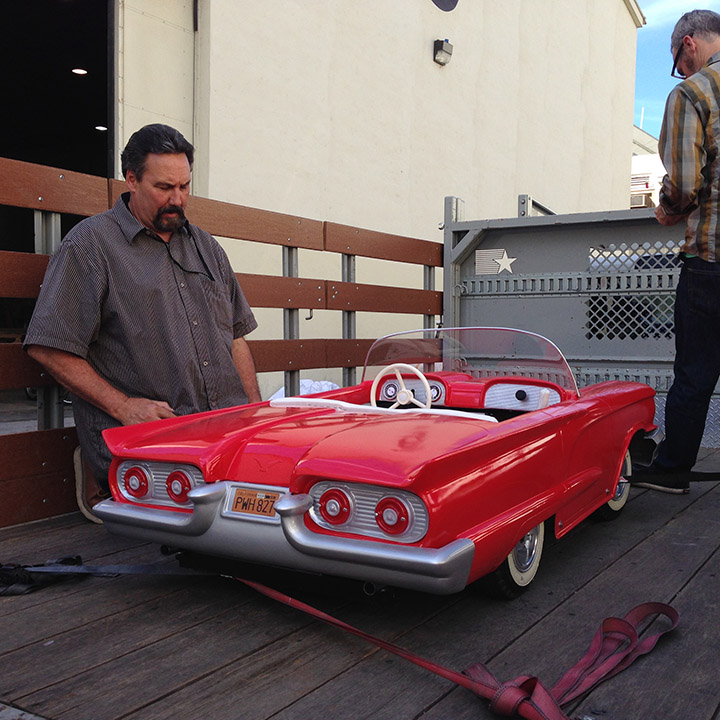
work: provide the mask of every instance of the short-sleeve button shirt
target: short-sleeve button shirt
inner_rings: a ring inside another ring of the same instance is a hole
[[[79,222],[69,233],[51,259],[23,345],[37,344],[69,352],[86,359],[103,378],[126,395],[166,401],[178,415],[243,404],[248,400],[232,358],[232,341],[250,332],[258,326],[222,247],[209,233],[187,223],[166,242],[145,227],[129,212],[127,192],[106,212]],[[95,473],[106,473],[111,458],[99,433],[119,423],[95,407],[75,397],[74,402],[75,421],[83,449]]]

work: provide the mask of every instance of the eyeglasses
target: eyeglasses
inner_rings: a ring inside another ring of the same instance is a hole
[[[678,62],[683,51],[684,47],[684,43],[682,40],[679,48],[674,57],[674,60],[671,72],[671,76],[675,78],[683,80],[686,79],[686,75],[676,72]],[[693,33],[689,33],[685,36],[693,37]]]

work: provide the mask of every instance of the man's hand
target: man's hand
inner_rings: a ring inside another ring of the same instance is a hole
[[[668,214],[662,204],[658,205],[654,210],[655,217],[660,224],[666,226],[670,226],[675,225],[684,220],[686,216],[684,215],[672,214]]]
[[[174,417],[176,416],[172,408],[165,401],[156,401],[143,398],[127,398],[118,409],[116,413],[116,418],[124,425],[128,425]]]
[[[28,354],[47,369],[57,381],[83,399],[99,408],[125,425],[133,424],[167,418],[175,417],[174,411],[166,402],[140,398],[127,397],[124,393],[112,386],[93,369],[85,359],[67,352],[39,345],[30,345],[28,349]]]

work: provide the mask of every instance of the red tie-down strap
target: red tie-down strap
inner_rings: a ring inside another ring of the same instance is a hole
[[[491,710],[500,715],[525,718],[529,720],[570,720],[560,707],[590,690],[601,682],[624,670],[638,657],[649,652],[655,645],[660,637],[676,627],[680,617],[675,609],[664,603],[651,602],[637,606],[623,618],[608,618],[604,620],[585,655],[549,691],[537,677],[521,676],[511,682],[500,683],[484,665],[479,663],[460,673],[427,660],[393,644],[375,637],[289,596],[255,582],[235,578],[266,596],[307,613],[329,624],[342,629],[459,685],[489,701]],[[664,614],[670,621],[670,627],[640,641],[638,633],[645,620]]]

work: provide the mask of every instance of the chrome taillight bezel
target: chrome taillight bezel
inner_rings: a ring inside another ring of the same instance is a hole
[[[183,469],[174,469],[168,476],[165,483],[167,495],[174,501],[179,504],[187,504],[188,500],[187,496],[189,491],[194,487],[188,474]]]
[[[403,543],[414,543],[422,539],[427,533],[429,524],[429,513],[423,501],[416,495],[408,491],[360,483],[320,480],[311,486],[308,492],[314,501],[309,513],[313,521],[322,528],[334,531]],[[340,522],[328,522],[321,508],[321,499],[333,490],[347,495],[352,511],[347,513],[347,518]],[[398,527],[392,527],[387,523],[382,522],[382,502],[393,502],[404,508],[407,512]],[[378,522],[378,505],[381,505],[381,522]]]
[[[150,488],[150,479],[149,474],[145,468],[137,464],[134,464],[127,468],[123,474],[123,482],[125,490],[132,498],[138,500],[147,496]]]
[[[318,511],[321,517],[331,526],[339,526],[351,521],[353,512],[353,502],[351,497],[341,488],[333,487],[325,491],[320,497],[318,501]]]
[[[205,484],[203,475],[199,468],[188,464],[171,463],[139,460],[125,460],[118,465],[116,473],[117,487],[123,498],[130,502],[172,507],[190,508],[192,504],[187,498],[187,492],[194,488]],[[126,480],[131,469],[136,469],[145,473],[148,485],[147,492],[141,496],[128,487]],[[173,473],[179,473],[187,479],[187,484],[183,483],[182,493],[171,493],[172,485],[170,479]]]
[[[380,500],[377,504],[375,510],[375,516],[378,526],[386,533],[393,536],[403,535],[407,531],[412,513],[406,503],[395,495],[391,495]]]

